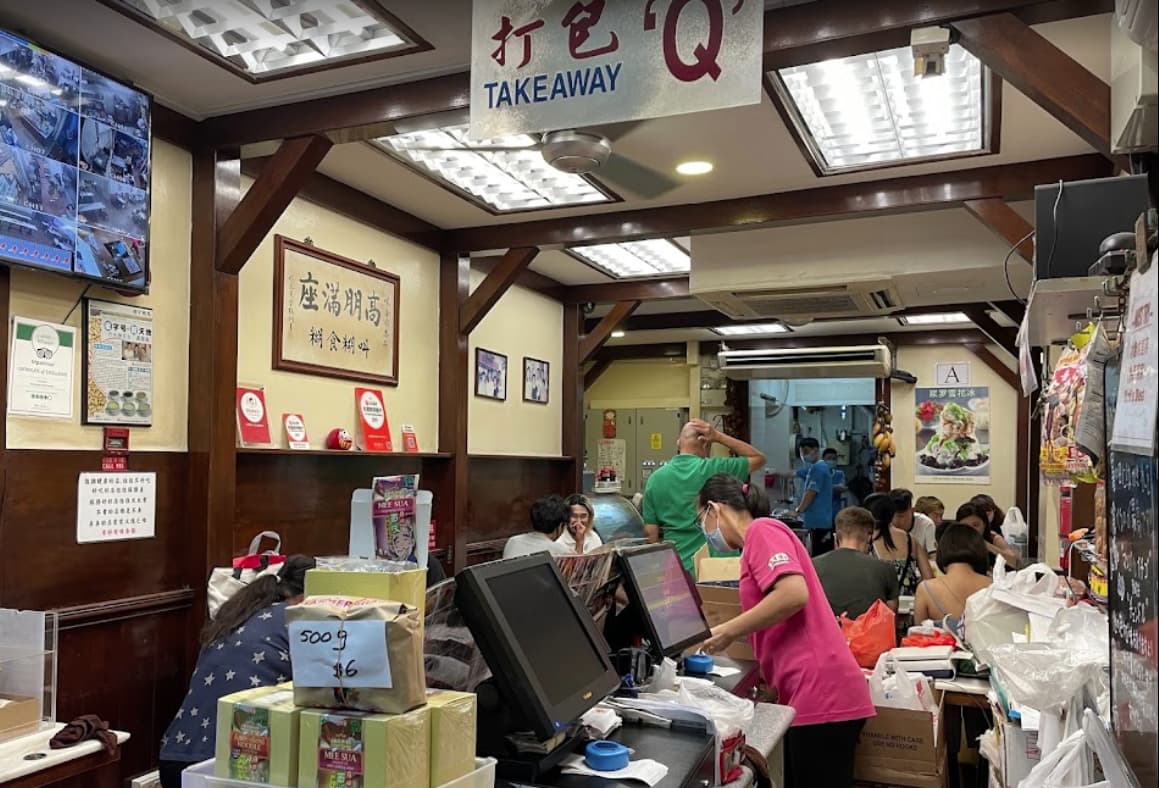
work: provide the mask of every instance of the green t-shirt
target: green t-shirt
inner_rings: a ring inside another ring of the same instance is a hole
[[[643,518],[646,524],[660,526],[662,540],[672,542],[686,569],[693,570],[693,556],[706,542],[698,522],[697,497],[706,480],[719,473],[726,473],[746,482],[749,478],[748,458],[741,457],[724,457],[702,458],[692,455],[680,454],[650,475],[645,488],[643,506]]]

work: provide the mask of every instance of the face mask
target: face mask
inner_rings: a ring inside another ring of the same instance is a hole
[[[837,461],[832,459],[825,461],[826,465],[831,469],[835,469],[837,466]]]
[[[719,526],[719,517],[718,520],[718,527],[712,531],[708,531],[704,524],[704,518],[702,517],[700,525],[702,531],[710,548],[718,552],[729,552],[733,549],[727,543]],[[705,510],[705,518],[709,510]]]
[[[812,455],[805,453],[801,453],[799,456],[802,462],[806,465],[811,465],[815,463],[815,460]]]

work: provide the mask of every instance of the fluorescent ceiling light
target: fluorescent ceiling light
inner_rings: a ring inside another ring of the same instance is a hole
[[[711,330],[722,336],[764,335],[769,334],[787,333],[789,329],[782,323],[747,323],[716,327]]]
[[[539,140],[524,134],[476,142],[469,141],[465,124],[436,129],[413,131],[376,139],[375,144],[394,157],[498,212],[512,212],[554,207],[612,202],[611,198],[583,176],[561,172],[550,166],[538,151],[518,149],[537,144]],[[517,148],[511,151],[472,151],[472,145]]]
[[[935,313],[910,315],[901,317],[900,320],[903,325],[920,326],[971,323],[970,317],[960,312],[948,312],[946,313]]]
[[[617,339],[626,337],[626,332],[622,330],[616,330],[611,333],[611,338]]]
[[[938,76],[914,77],[914,60],[909,47],[781,69],[771,74],[772,82],[823,171],[832,172],[869,168],[888,164],[963,156],[987,151],[988,104],[983,93],[983,67],[977,58],[955,43],[945,58],[945,74]]]
[[[416,46],[409,33],[385,13],[372,13],[373,3],[343,0],[188,0],[111,0],[159,26],[168,33],[189,42],[251,75],[262,76],[346,60],[386,54]]]
[[[687,176],[695,176],[707,174],[713,170],[714,166],[711,162],[705,161],[686,161],[677,165],[676,169],[676,173]]]
[[[688,273],[690,269],[690,254],[681,246],[668,238],[570,247],[568,251],[610,276],[617,279],[653,277]]]

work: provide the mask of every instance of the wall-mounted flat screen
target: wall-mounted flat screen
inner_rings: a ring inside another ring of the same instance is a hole
[[[119,290],[146,291],[148,283],[151,142],[151,96],[44,49],[16,35],[0,30],[0,261],[97,280]]]

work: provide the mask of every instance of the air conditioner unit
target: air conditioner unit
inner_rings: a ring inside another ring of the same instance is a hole
[[[700,299],[719,311],[735,319],[773,318],[790,323],[820,318],[864,317],[886,315],[903,308],[904,304],[894,284],[889,280],[870,281],[796,287],[791,286],[772,288],[733,290],[696,293]]]
[[[741,380],[767,379],[864,378],[888,378],[893,371],[893,354],[889,346],[877,344],[864,346],[845,346],[806,348],[779,348],[756,350],[735,350],[723,349],[718,355],[719,367],[729,378]]]
[[[1159,54],[1155,51],[1159,13],[1153,0],[1118,0],[1114,17],[1111,23],[1111,148],[1113,153],[1137,153],[1155,151],[1159,146]]]

